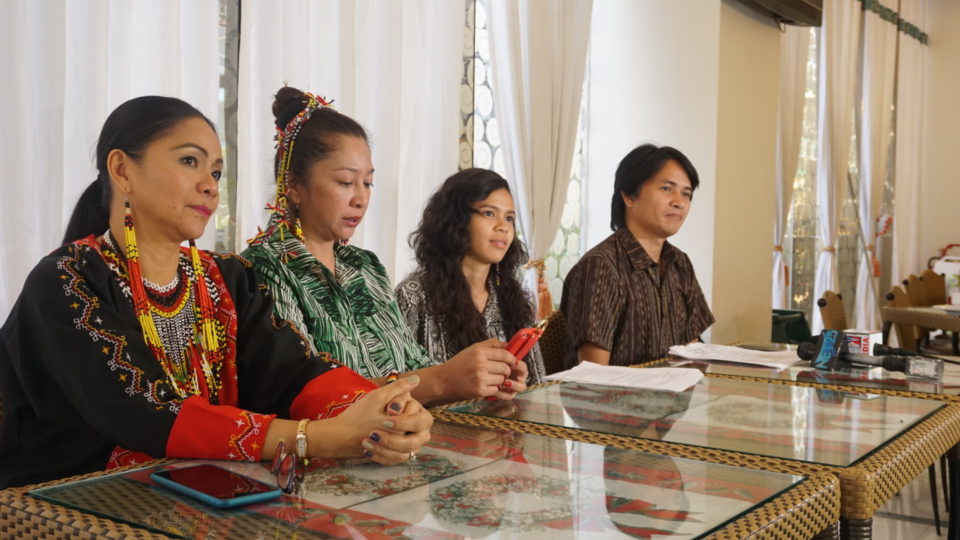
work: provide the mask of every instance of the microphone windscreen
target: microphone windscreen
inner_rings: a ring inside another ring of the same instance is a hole
[[[798,345],[797,352],[798,356],[802,359],[807,360],[811,360],[817,356],[817,345],[813,342],[803,342]]]

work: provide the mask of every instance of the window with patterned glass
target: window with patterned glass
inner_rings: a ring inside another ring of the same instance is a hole
[[[487,0],[466,0],[464,39],[464,70],[461,87],[461,109],[460,168],[477,167],[491,169],[505,176],[505,171],[494,102],[490,70],[489,36],[486,13]],[[585,132],[588,97],[586,91],[588,86],[585,78],[575,150],[568,189],[559,229],[544,260],[545,277],[555,305],[560,301],[563,280],[569,270],[577,261],[583,252],[583,237],[581,229],[585,208],[583,204],[587,153]]]
[[[810,319],[815,308],[814,286],[817,255],[823,246],[819,237],[818,207],[816,197],[818,86],[818,37],[815,29],[810,29],[811,35],[808,59],[801,147],[784,243],[784,253],[790,272],[789,290],[792,309],[802,309]],[[856,303],[857,275],[864,247],[858,211],[859,171],[858,138],[858,112],[855,107],[851,120],[851,143],[848,158],[848,172],[840,206],[836,251],[838,291],[842,296],[849,325],[854,325],[853,314]]]
[[[788,287],[791,308],[803,310],[809,319],[812,315],[816,258],[819,240],[816,193],[817,139],[817,46],[816,31],[811,29],[810,49],[807,63],[801,143],[792,199],[789,210],[784,245],[785,262],[790,270]]]
[[[242,239],[238,242],[235,224],[236,207],[237,163],[237,103],[239,48],[239,0],[219,0],[219,36],[220,78],[219,101],[216,124],[224,158],[224,171],[219,185],[220,191],[220,201],[212,220],[216,231],[215,250],[232,252],[243,250]]]

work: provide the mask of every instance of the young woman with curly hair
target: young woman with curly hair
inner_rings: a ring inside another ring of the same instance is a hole
[[[416,338],[435,362],[442,362],[476,341],[488,338],[506,340],[515,332],[534,323],[533,307],[519,280],[519,270],[528,257],[524,244],[516,235],[516,212],[508,183],[502,176],[490,170],[471,168],[459,172],[448,178],[428,202],[417,230],[409,236],[419,267],[398,285],[395,291],[400,308]],[[545,374],[539,346],[535,346],[524,360],[529,370],[528,384],[540,383]]]

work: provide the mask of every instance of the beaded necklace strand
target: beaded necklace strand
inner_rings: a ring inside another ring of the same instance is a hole
[[[152,316],[139,263],[139,252],[129,202],[125,202],[124,231],[127,265],[134,310],[141,327],[146,343],[162,366],[172,388],[182,397],[190,395],[205,395],[215,403],[221,387],[219,375],[226,340],[223,325],[216,320],[213,305],[207,285],[199,252],[193,240],[189,242],[194,279],[186,276],[187,296],[193,286],[195,323],[192,343],[175,358],[165,349]],[[197,374],[203,374],[202,380]]]

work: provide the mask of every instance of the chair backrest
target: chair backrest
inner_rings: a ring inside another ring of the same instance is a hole
[[[541,352],[543,357],[545,372],[549,375],[563,370],[564,358],[567,353],[569,346],[569,340],[562,311],[558,310],[549,315],[548,323],[539,341]]]
[[[917,327],[903,323],[893,323],[894,328],[897,335],[898,343],[899,347],[913,350],[917,350],[920,335]],[[886,296],[887,304],[888,307],[903,308],[913,307],[913,304],[909,296],[903,288],[899,286],[894,286]]]
[[[946,287],[945,276],[937,273],[930,269],[926,269],[920,274],[920,279],[923,283],[925,287],[927,295],[927,301],[928,305],[946,304]]]
[[[811,335],[810,328],[803,311],[799,310],[792,310],[772,309],[772,315],[771,338],[772,343],[780,343],[797,344],[811,340]]]
[[[904,286],[907,294],[913,307],[922,307],[929,306],[926,286],[915,274],[911,274],[908,278],[903,281]]]
[[[817,301],[823,322],[824,329],[833,330],[845,330],[849,328],[846,317],[841,295],[828,290],[824,292],[824,296]]]

